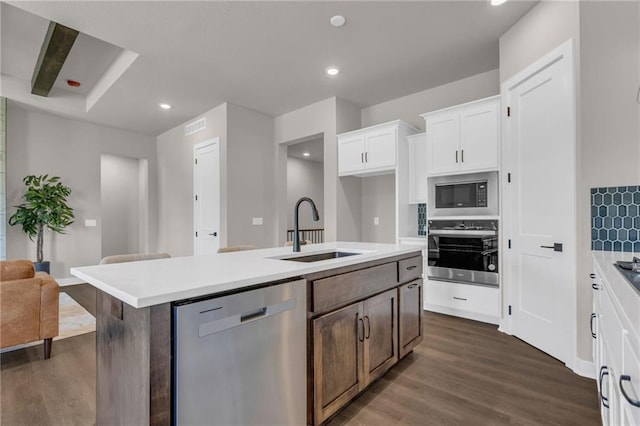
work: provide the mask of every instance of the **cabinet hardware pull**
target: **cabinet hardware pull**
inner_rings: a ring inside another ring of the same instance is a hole
[[[591,315],[590,322],[590,326],[591,334],[594,339],[597,337],[595,333],[594,334],[593,322],[597,315],[596,313],[592,313]]]
[[[360,336],[360,328],[359,326],[357,332],[358,336],[358,340],[361,342],[365,341],[364,340],[364,336],[365,332],[364,327],[364,321],[362,318],[358,318],[359,323],[363,324],[362,325],[362,339]]]
[[[365,163],[368,163],[368,152],[365,152]]]
[[[361,153],[361,163],[364,163],[364,153]]]
[[[461,150],[461,161],[463,164],[464,160],[464,150]]]
[[[456,150],[455,154],[455,158],[457,164],[458,162],[458,150]]]
[[[595,279],[596,277],[595,273],[591,273],[589,276],[591,277],[589,278]]]
[[[626,381],[631,382],[631,377],[628,375],[621,375],[619,379],[619,387],[623,395],[628,402],[632,405],[636,407],[640,407],[640,400],[635,400],[631,398],[630,397],[626,392],[623,386],[623,381]]]
[[[370,324],[370,320],[368,316],[365,316],[365,318],[367,321],[367,330],[365,338],[368,339],[370,338],[370,333],[371,329]]]
[[[406,288],[410,289],[415,287],[419,284],[415,283],[412,283],[414,284],[411,284]]]
[[[467,299],[468,298],[463,298],[454,296],[453,299],[458,300],[466,301]]]
[[[413,266],[409,266],[405,269],[409,270],[412,270],[416,268],[418,266],[416,265],[411,265]]]
[[[609,408],[608,398],[603,395],[603,388],[602,390],[603,384],[602,386],[605,375],[609,375],[607,366],[602,366],[600,370],[600,378],[599,389],[601,398],[601,402],[602,404],[605,408]]]
[[[600,286],[597,284],[596,283],[592,283],[592,288],[595,290],[600,290]]]

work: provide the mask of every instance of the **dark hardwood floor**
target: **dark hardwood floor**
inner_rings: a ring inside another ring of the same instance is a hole
[[[331,425],[596,425],[600,422],[595,381],[576,376],[561,363],[515,338],[501,333],[492,325],[426,312],[425,317],[425,338],[422,344],[332,420]],[[42,356],[42,344],[1,355],[0,424],[5,425],[90,425],[95,423],[95,332],[54,342],[52,359],[45,361]],[[87,284],[62,288],[93,315],[95,311],[95,290]]]

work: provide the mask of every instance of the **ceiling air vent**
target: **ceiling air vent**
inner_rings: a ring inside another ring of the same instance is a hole
[[[187,136],[202,130],[206,128],[206,117],[203,117],[199,119],[184,126],[184,135]]]

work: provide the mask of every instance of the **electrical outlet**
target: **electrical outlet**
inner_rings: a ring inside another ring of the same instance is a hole
[[[255,225],[263,225],[263,218],[259,217],[261,218],[252,218],[252,224]]]
[[[379,225],[379,217],[374,217],[374,225],[377,225],[375,226]]]

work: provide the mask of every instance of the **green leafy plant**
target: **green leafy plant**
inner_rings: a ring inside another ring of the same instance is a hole
[[[16,213],[10,217],[8,223],[12,226],[20,224],[23,230],[33,242],[36,237],[37,245],[37,263],[43,263],[43,235],[46,228],[58,233],[64,234],[64,228],[73,223],[74,216],[73,209],[67,205],[67,199],[71,192],[70,188],[62,184],[59,177],[44,175],[38,176],[30,175],[22,179],[27,188],[23,196],[25,203],[18,205]]]

